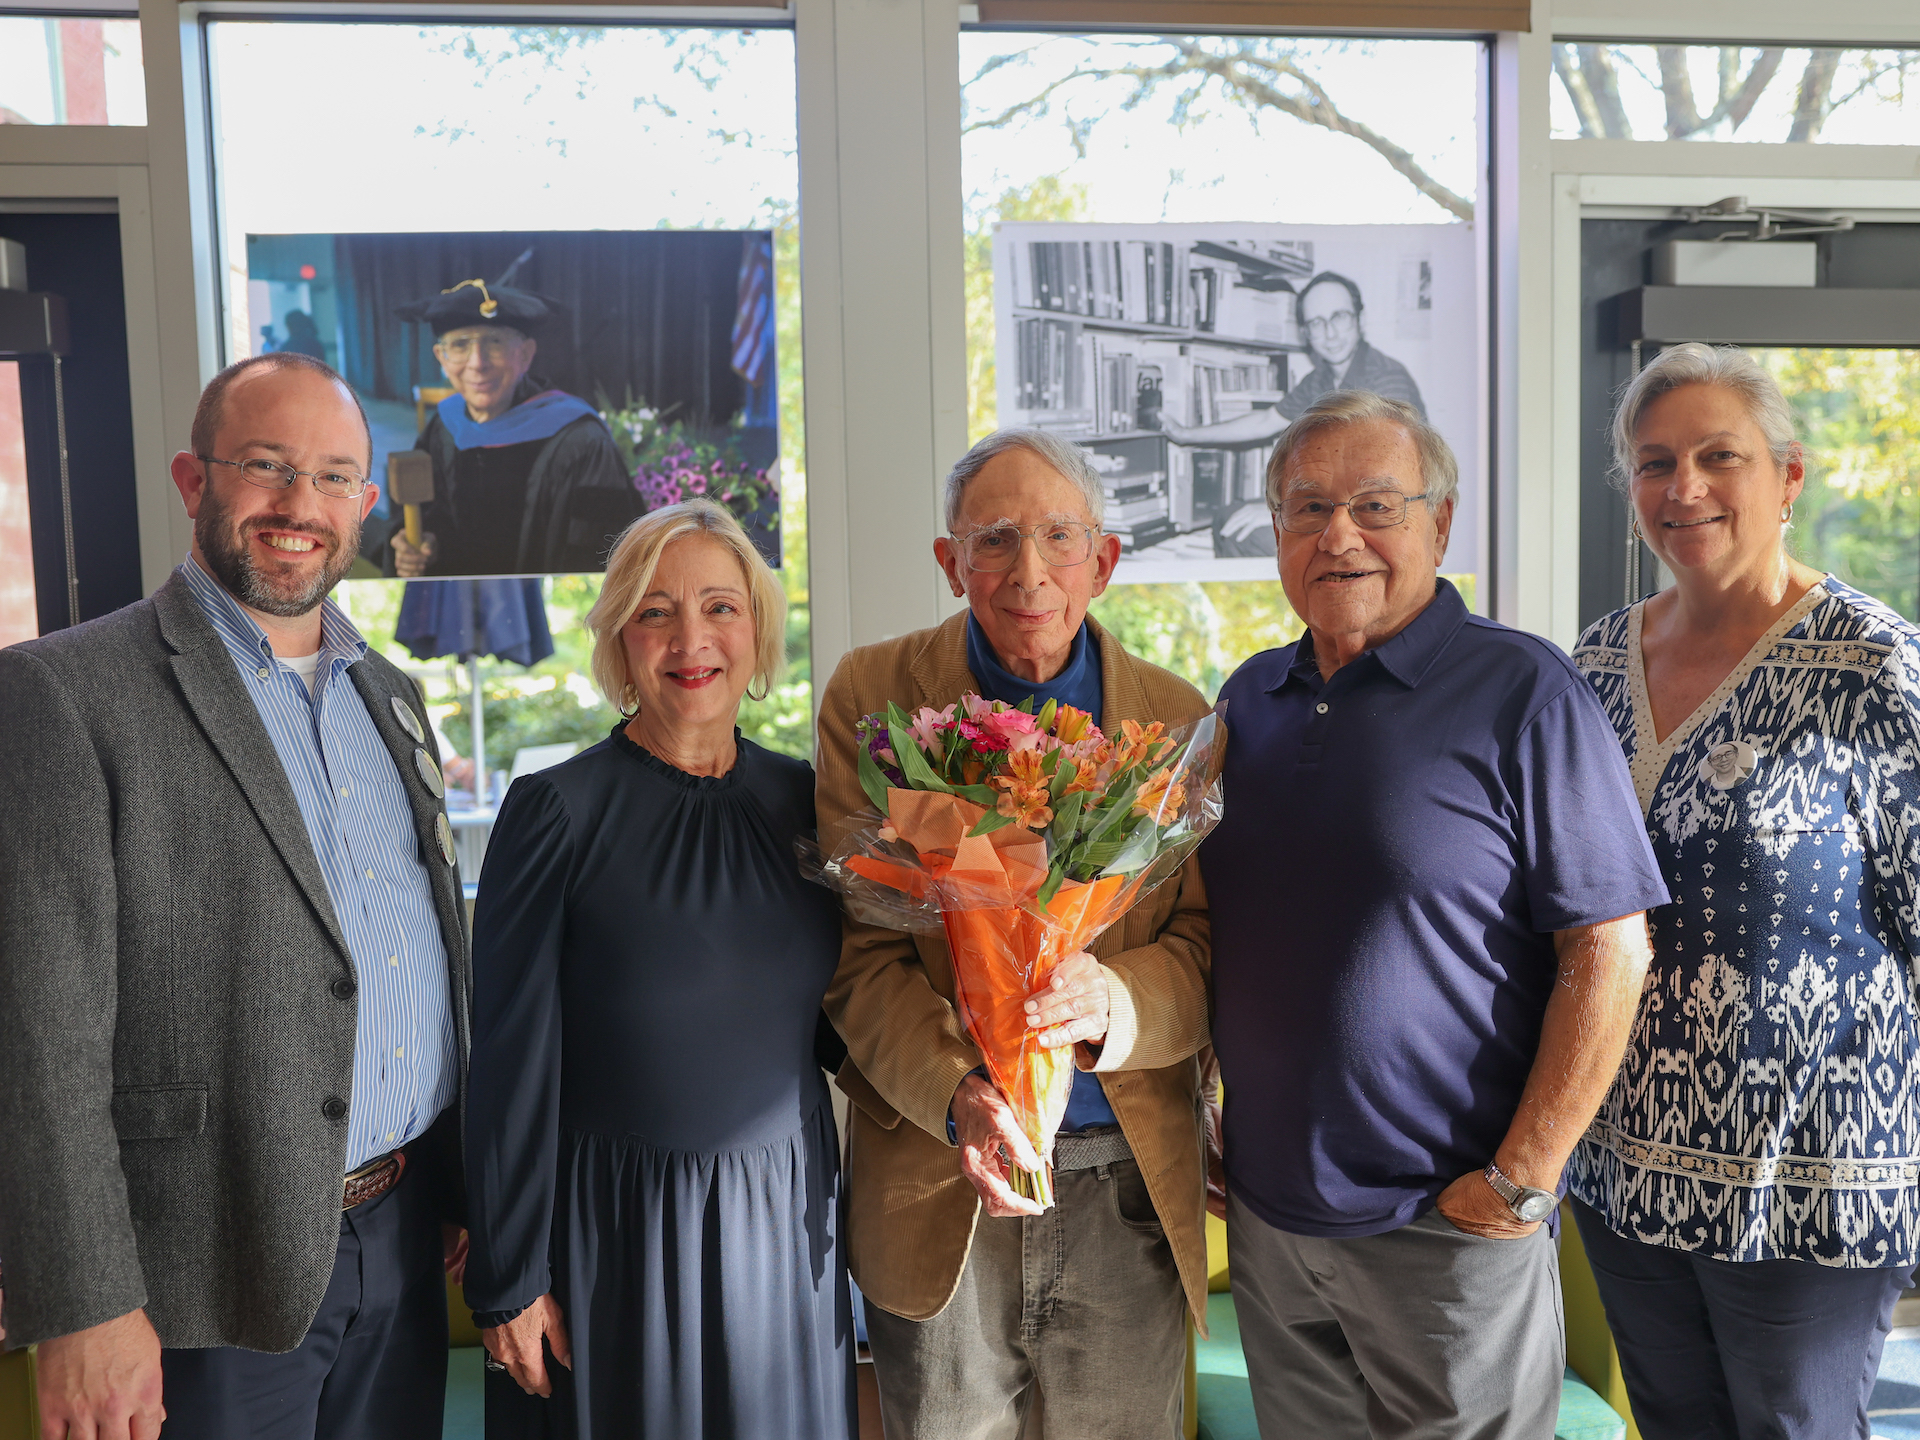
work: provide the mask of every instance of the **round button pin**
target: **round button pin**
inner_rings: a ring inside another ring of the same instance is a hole
[[[450,823],[446,814],[442,811],[436,815],[435,829],[438,842],[444,862],[450,866],[454,864],[455,857]]]
[[[416,748],[413,758],[415,767],[423,784],[437,798],[443,798],[445,793],[445,784],[439,768],[425,748]]]
[[[424,732],[420,721],[412,708],[396,695],[390,698],[390,704],[396,719],[408,736],[418,744],[424,742]]]

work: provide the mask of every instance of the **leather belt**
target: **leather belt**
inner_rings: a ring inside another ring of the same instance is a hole
[[[1057,1172],[1082,1170],[1133,1158],[1133,1154],[1122,1130],[1117,1126],[1095,1126],[1082,1131],[1063,1133],[1056,1136],[1053,1151],[1053,1169]]]
[[[406,1160],[404,1152],[396,1150],[371,1159],[344,1177],[342,1211],[350,1210],[380,1196],[397,1184],[404,1171]]]

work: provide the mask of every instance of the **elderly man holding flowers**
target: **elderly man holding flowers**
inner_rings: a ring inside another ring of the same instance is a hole
[[[1052,1434],[1171,1440],[1180,1433],[1185,1308],[1205,1314],[1200,1054],[1208,1037],[1209,928],[1198,870],[1190,860],[1090,944],[1058,958],[1048,980],[1014,1010],[1048,1053],[1071,1054],[1074,1067],[1056,1132],[1030,1137],[972,1041],[948,941],[849,918],[826,1008],[849,1048],[837,1081],[851,1101],[848,1172],[850,1264],[863,1291],[886,1431],[931,1440]],[[824,691],[819,721],[818,812],[823,846],[882,808],[890,832],[925,848],[931,831],[963,815],[948,864],[1027,876],[1057,913],[1061,893],[1119,912],[1128,902],[1087,858],[1107,834],[1160,845],[1191,810],[1164,730],[1207,716],[1207,703],[1185,682],[1129,654],[1085,614],[1118,562],[1118,539],[1102,534],[1103,488],[1078,447],[1042,432],[1007,430],[980,441],[951,471],[936,558],[969,610],[937,627],[849,652]]]

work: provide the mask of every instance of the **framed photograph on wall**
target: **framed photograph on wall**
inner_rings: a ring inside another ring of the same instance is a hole
[[[373,430],[373,479],[383,491],[365,526],[356,576],[457,577],[593,572],[602,569],[612,541],[635,517],[660,506],[703,495],[734,511],[771,565],[780,565],[778,438],[771,232],[702,230],[248,235],[245,298],[254,353],[276,350],[308,353],[337,368],[360,393]]]
[[[1264,495],[1265,464],[1285,427],[1320,396],[1341,387],[1372,390],[1412,405],[1445,435],[1461,463],[1461,499],[1447,568],[1472,571],[1486,480],[1481,456],[1473,235],[1466,224],[1312,226],[1006,222],[996,228],[993,249],[998,423],[1055,430],[1087,448],[1106,485],[1106,528],[1123,542],[1117,584],[1273,578],[1275,542]]]

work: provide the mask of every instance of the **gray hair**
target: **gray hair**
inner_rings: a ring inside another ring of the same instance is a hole
[[[1104,523],[1105,488],[1084,447],[1049,431],[1036,428],[1007,428],[995,431],[974,444],[949,472],[945,482],[945,518],[948,531],[957,533],[964,489],[994,457],[1016,448],[1030,451],[1081,490],[1093,527],[1100,528]]]
[[[1423,491],[1435,513],[1458,492],[1458,463],[1446,440],[1411,405],[1367,391],[1339,390],[1324,394],[1287,427],[1268,462],[1265,491],[1270,509],[1280,508],[1287,471],[1296,453],[1312,435],[1337,426],[1383,420],[1402,426],[1409,434],[1418,453]]]
[[[1744,350],[1734,346],[1717,347],[1690,341],[1661,352],[1624,386],[1612,424],[1613,484],[1624,491],[1632,477],[1636,433],[1647,408],[1659,397],[1684,386],[1696,384],[1720,386],[1737,395],[1762,433],[1776,466],[1784,468],[1793,457],[1795,442],[1793,413],[1775,379]]]

